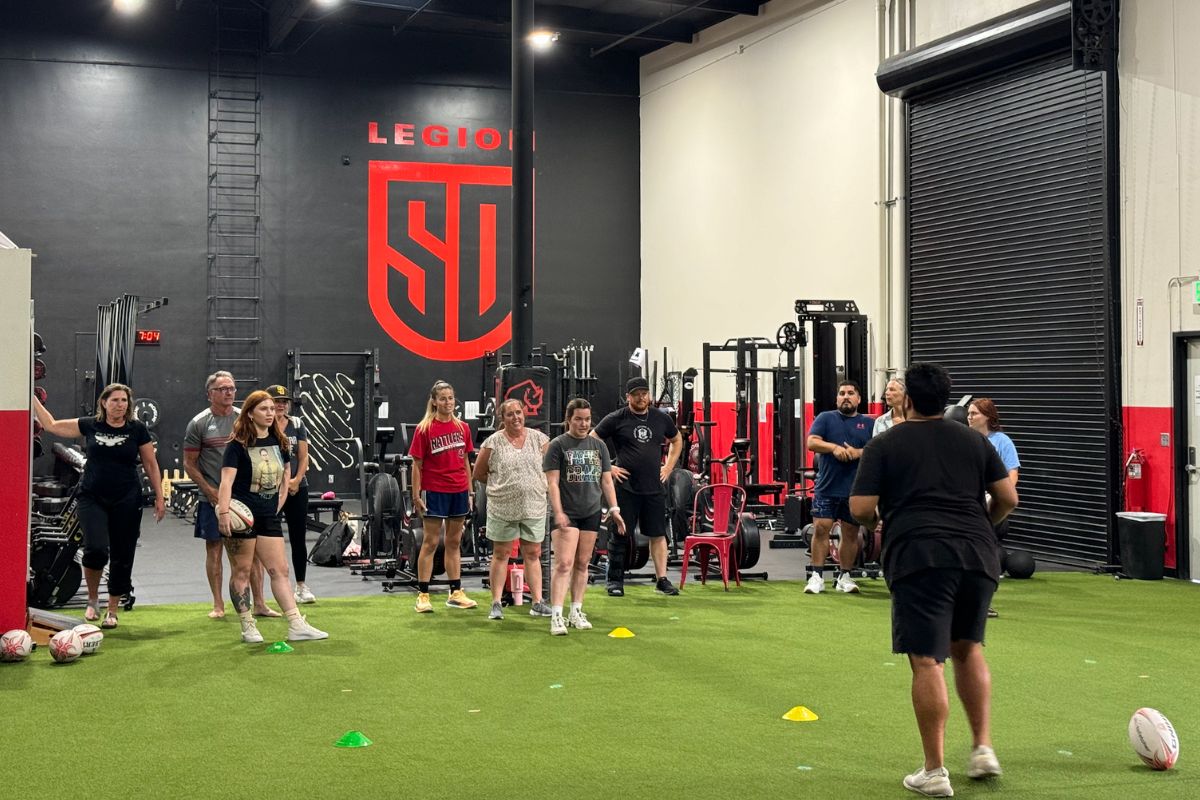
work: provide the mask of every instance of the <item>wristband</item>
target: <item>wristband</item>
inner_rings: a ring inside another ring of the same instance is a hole
[[[609,513],[614,512],[619,512],[621,507],[613,505],[615,506],[608,507],[610,508],[608,509]]]

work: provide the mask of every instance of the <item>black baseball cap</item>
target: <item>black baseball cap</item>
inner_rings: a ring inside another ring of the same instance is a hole
[[[631,394],[639,390],[649,390],[649,385],[647,380],[643,377],[635,377],[628,380],[626,384],[626,393]]]
[[[265,391],[270,395],[273,400],[284,400],[291,401],[292,399],[285,387],[281,385],[273,385],[268,387]]]

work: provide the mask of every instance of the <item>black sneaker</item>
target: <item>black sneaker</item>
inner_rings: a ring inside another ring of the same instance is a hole
[[[607,595],[615,597],[623,597],[624,593],[623,584],[617,583],[608,583],[606,587]]]
[[[655,590],[656,592],[664,595],[673,596],[679,595],[679,590],[670,582],[668,578],[664,577],[657,580]]]

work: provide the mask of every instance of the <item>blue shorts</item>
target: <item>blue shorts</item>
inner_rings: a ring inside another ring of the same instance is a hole
[[[847,497],[825,497],[815,494],[812,505],[812,519],[826,519],[850,522],[857,527],[858,523],[851,515]]]
[[[429,518],[452,519],[468,517],[469,512],[468,491],[445,493],[446,492],[424,491],[426,511],[422,517]]]
[[[214,507],[209,502],[199,501],[197,505],[197,510],[194,531],[194,537],[203,539],[207,541],[220,541],[221,539]]]

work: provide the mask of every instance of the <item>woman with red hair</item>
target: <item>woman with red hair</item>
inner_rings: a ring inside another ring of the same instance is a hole
[[[231,569],[230,596],[241,622],[242,642],[259,643],[264,640],[253,618],[249,583],[250,571],[256,554],[270,576],[272,593],[288,621],[288,641],[325,639],[329,635],[308,624],[297,609],[289,578],[288,560],[285,551],[280,513],[287,496],[282,478],[288,459],[287,438],[270,395],[264,391],[254,391],[245,399],[224,454],[217,505],[218,529],[223,538]],[[252,513],[254,524],[245,530],[235,532],[231,524],[230,499],[244,503]]]

